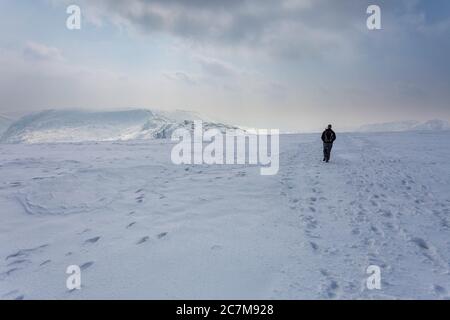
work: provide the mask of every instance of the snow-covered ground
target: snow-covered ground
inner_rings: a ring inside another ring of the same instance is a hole
[[[0,299],[60,298],[65,299],[98,298],[265,298],[309,299],[450,298],[450,132],[429,133],[339,134],[330,164],[321,163],[321,139],[316,135],[286,135],[281,137],[280,173],[275,176],[260,176],[258,166],[174,166],[170,160],[171,142],[164,140],[64,144],[0,145]],[[82,267],[82,290],[66,290],[66,267],[75,264]],[[366,269],[370,264],[381,267],[382,289],[370,291],[366,287]]]

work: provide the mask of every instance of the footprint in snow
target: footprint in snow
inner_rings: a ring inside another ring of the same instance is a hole
[[[443,218],[442,217],[440,224],[442,227],[447,229],[450,228],[450,223],[447,219]]]
[[[80,235],[91,231],[92,230],[88,228],[86,229],[85,229],[82,231],[77,234]]]
[[[27,259],[19,259],[14,261],[13,261],[7,264],[8,267],[16,265],[28,264],[32,262],[31,261]]]
[[[44,261],[38,266],[43,266],[51,262],[51,260],[49,259]]]
[[[311,247],[314,251],[316,251],[320,248],[319,247],[316,243],[311,241],[310,243]]]
[[[163,232],[157,235],[158,240],[159,239],[161,239],[165,237],[166,235],[167,237],[168,232]]]
[[[13,290],[3,295],[2,294],[2,299],[7,299],[20,300],[22,299],[17,299],[21,297],[22,297],[23,300],[24,295],[20,295],[20,291],[16,289],[17,290]]]
[[[138,245],[141,244],[142,244],[148,241],[149,240],[149,236],[145,236],[141,238],[137,243]]]
[[[14,268],[12,268],[6,271],[7,272],[0,273],[0,279],[3,279],[20,270],[22,269],[16,267]]]
[[[12,187],[19,187],[23,184],[20,182],[11,182],[10,185]]]
[[[392,218],[393,216],[392,212],[388,209],[380,209],[379,212],[382,216],[388,218]]]
[[[95,263],[92,261],[87,262],[83,263],[80,267],[81,270],[85,270],[92,266]]]
[[[335,280],[331,280],[327,286],[325,292],[328,298],[336,298],[337,294],[337,290],[339,289],[339,285],[338,284]]]
[[[45,248],[49,246],[48,244],[45,244],[37,247],[26,249],[21,249],[19,250],[15,253],[9,255],[4,259],[7,260],[15,258],[26,257],[33,253],[37,251],[40,251]]]
[[[442,296],[446,296],[447,294],[447,290],[443,287],[439,285],[434,285],[433,288],[433,292],[434,290],[435,294],[442,297]]]
[[[321,269],[320,272],[323,276],[329,276],[329,272],[325,269]]]
[[[136,224],[136,222],[133,222],[129,223],[126,227],[127,229],[131,227]]]
[[[412,242],[416,244],[420,248],[424,250],[428,250],[429,248],[428,243],[427,245],[426,241],[421,238],[416,238],[418,237],[411,239]]]
[[[98,242],[98,240],[102,237],[98,236],[96,237],[95,237],[85,240],[84,244],[93,244],[97,242]]]
[[[322,296],[328,299],[333,299],[337,297],[337,292],[338,294],[339,287],[338,283],[334,279],[330,278],[330,273],[326,270],[323,269],[320,271],[322,275],[326,277],[326,283],[322,284],[320,290],[322,294]]]

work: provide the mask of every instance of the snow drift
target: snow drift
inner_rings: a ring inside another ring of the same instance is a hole
[[[204,128],[217,128],[222,131],[236,127],[206,120],[193,112],[181,111],[170,112],[136,109],[137,110],[101,112],[92,112],[77,110],[66,110],[62,111],[50,110],[28,115],[13,123],[2,135],[0,142],[5,143],[47,143],[70,142],[131,140],[140,139],[161,139],[170,138],[173,131],[179,128],[191,129],[195,120],[204,120]]]

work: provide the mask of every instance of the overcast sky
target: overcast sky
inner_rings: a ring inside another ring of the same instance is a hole
[[[16,117],[43,109],[83,108],[94,109],[154,108],[166,110],[181,109],[197,111],[207,116],[238,125],[306,131],[323,127],[330,122],[340,129],[367,123],[407,120],[450,119],[450,0],[339,0],[70,0],[0,0],[0,114]],[[71,31],[66,28],[66,9],[69,4],[78,4],[82,11],[82,30]],[[371,4],[380,5],[382,12],[382,30],[371,31],[366,28],[366,9]]]

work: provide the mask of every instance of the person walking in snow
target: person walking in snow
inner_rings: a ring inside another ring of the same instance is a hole
[[[334,141],[336,140],[336,135],[335,133],[332,129],[332,125],[330,124],[326,130],[322,133],[322,137],[321,138],[323,142],[323,149],[324,157],[323,161],[327,162],[328,163],[329,162]]]

